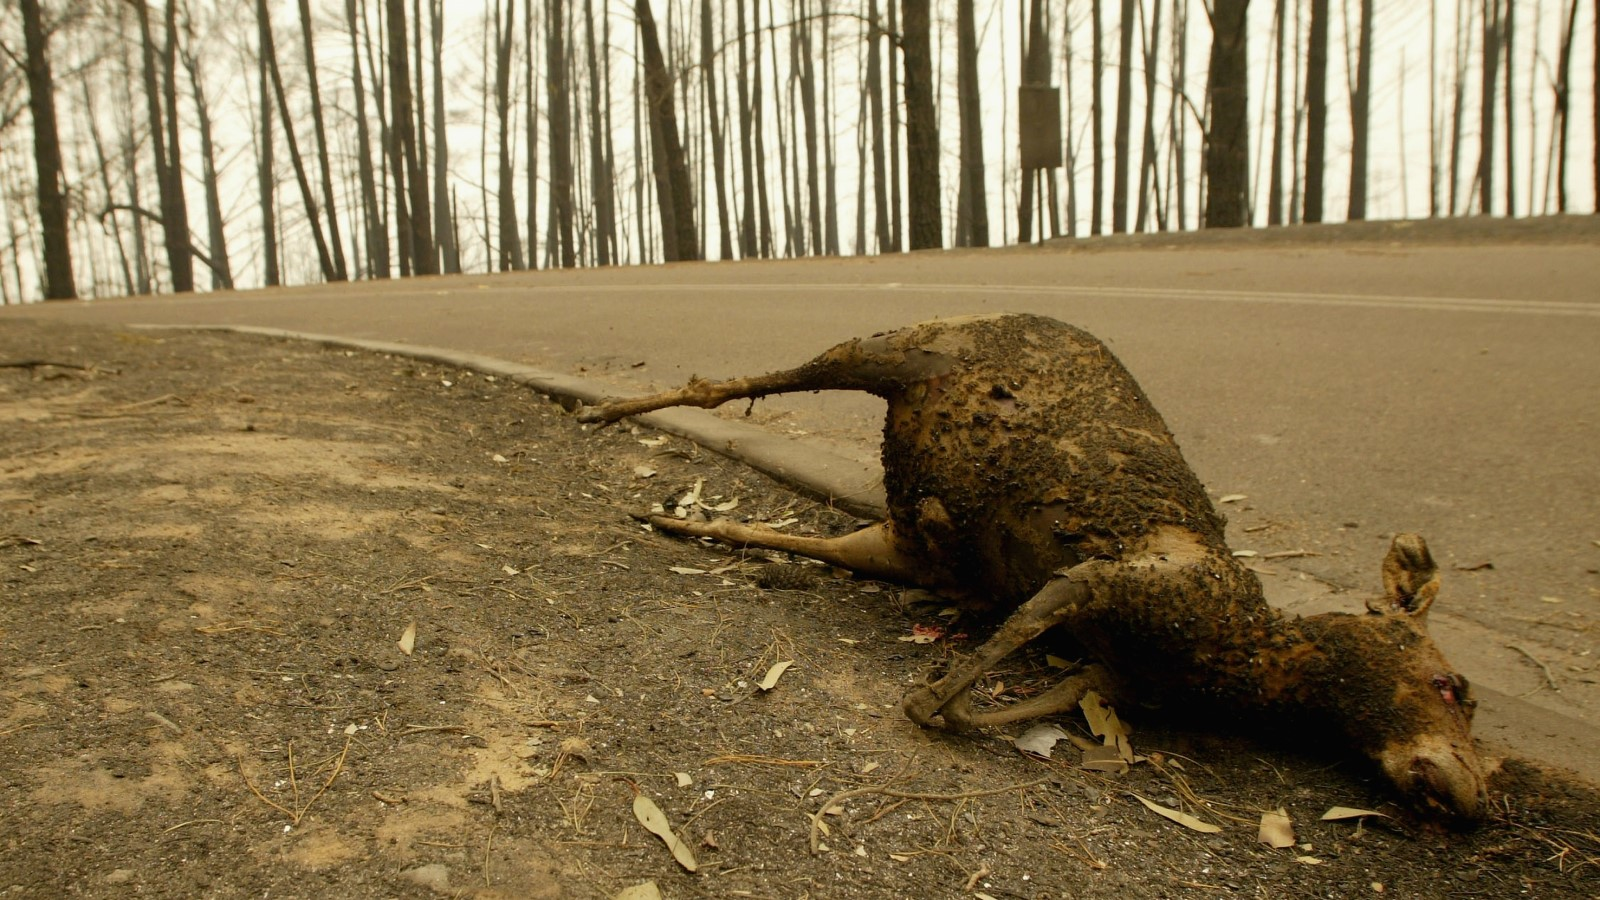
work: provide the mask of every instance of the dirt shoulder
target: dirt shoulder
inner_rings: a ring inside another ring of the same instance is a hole
[[[944,622],[940,605],[806,563],[750,557],[648,534],[628,515],[697,492],[702,507],[821,534],[850,530],[857,522],[680,439],[621,429],[583,431],[560,407],[507,380],[411,359],[224,333],[127,331],[10,319],[1,324],[0,375],[0,751],[0,798],[8,825],[0,854],[0,896],[177,895],[610,897],[649,880],[667,897],[1164,897],[1202,894],[1588,897],[1600,889],[1600,796],[1511,759],[1494,780],[1494,819],[1473,834],[1447,834],[1406,818],[1361,764],[1302,743],[1169,728],[1161,712],[1124,709],[1143,760],[1121,775],[1088,771],[1065,742],[1050,761],[1021,756],[1002,735],[949,736],[917,730],[898,713],[900,694],[972,639],[901,640]],[[1051,678],[1043,655],[1009,662],[984,687],[994,697],[1025,695]],[[656,803],[698,862],[692,874],[635,817],[636,795]],[[1299,847],[1276,851],[1255,840],[1260,812],[1281,807],[1294,819]],[[1153,814],[1136,797],[1193,812],[1222,830],[1203,835]],[[1381,809],[1392,817],[1327,823],[1317,817],[1334,805]],[[756,685],[783,661],[793,663],[767,692]],[[812,815],[830,811],[812,854]]]

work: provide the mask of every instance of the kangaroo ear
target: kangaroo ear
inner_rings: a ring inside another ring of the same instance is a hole
[[[1437,595],[1440,585],[1437,569],[1425,541],[1420,535],[1409,533],[1396,534],[1381,567],[1386,596],[1367,602],[1369,611],[1382,614],[1411,616],[1420,624],[1424,623],[1427,612]]]

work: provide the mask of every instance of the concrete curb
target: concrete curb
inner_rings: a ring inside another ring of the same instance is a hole
[[[719,418],[703,410],[678,408],[631,417],[652,428],[685,438],[707,449],[743,463],[807,495],[864,518],[883,518],[886,509],[879,464],[851,458],[805,442],[779,436],[752,425]],[[1479,705],[1474,722],[1474,735],[1498,754],[1526,759],[1548,768],[1562,769],[1600,787],[1600,729],[1512,696],[1475,684]],[[571,407],[602,401],[611,392],[595,382],[487,356],[432,347],[251,326],[207,325],[134,325],[140,329],[218,331],[267,336],[384,353],[459,367],[512,379]]]

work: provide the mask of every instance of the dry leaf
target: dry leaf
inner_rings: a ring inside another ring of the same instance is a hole
[[[1387,817],[1384,813],[1364,809],[1335,806],[1326,811],[1320,818],[1324,821],[1332,821],[1369,816],[1380,816]]]
[[[770,691],[776,686],[780,678],[793,664],[793,660],[779,662],[773,665],[758,684],[761,691]]]
[[[1258,551],[1245,549],[1243,550],[1236,550],[1232,552],[1232,556],[1238,558],[1251,558],[1256,557],[1259,555]]]
[[[716,512],[727,512],[735,509],[740,505],[740,501],[737,497],[725,502],[709,506],[702,505],[706,508]]]
[[[1219,498],[1218,502],[1224,504],[1240,502],[1246,499],[1248,495],[1236,493],[1225,495]]]
[[[1108,711],[1098,693],[1090,690],[1080,700],[1079,705],[1084,714],[1092,734],[1096,736],[1104,736],[1106,732],[1106,717]]]
[[[1089,691],[1080,701],[1079,705],[1084,714],[1092,734],[1103,739],[1105,746],[1116,748],[1119,756],[1126,762],[1134,762],[1134,756],[1127,732],[1114,710],[1106,706],[1097,692]]]
[[[1172,821],[1198,832],[1211,834],[1218,833],[1222,830],[1219,826],[1205,822],[1191,815],[1158,804],[1135,793],[1134,797],[1152,811]]]
[[[1296,861],[1300,863],[1311,865],[1321,865],[1324,861],[1318,858],[1310,856],[1296,856]]]
[[[415,646],[416,636],[416,624],[413,620],[406,628],[403,633],[398,642],[399,649],[408,656],[412,654]]]
[[[1058,726],[1047,724],[1034,725],[1012,742],[1019,751],[1033,754],[1047,758],[1051,757],[1054,745],[1059,741],[1067,738],[1068,734]]]
[[[1056,656],[1047,654],[1045,658],[1047,665],[1055,668],[1066,669],[1073,666],[1072,662]]]
[[[648,466],[642,465],[638,465],[633,468],[633,473],[637,478],[646,479],[653,477],[657,474],[656,470]]]
[[[673,831],[666,816],[656,804],[642,793],[635,795],[633,806],[633,811],[637,819],[644,827],[663,841],[681,866],[689,872],[697,872],[697,863],[691,850]]]
[[[1292,846],[1295,840],[1291,820],[1283,807],[1279,809],[1262,813],[1258,832],[1258,841],[1277,849],[1281,849]]]
[[[625,889],[614,896],[611,900],[661,900],[662,896],[657,885],[654,881],[647,881]]]
[[[647,439],[638,439],[638,443],[649,448],[655,448],[661,446],[667,442],[669,438],[665,435]]]
[[[675,775],[677,786],[682,787],[686,787],[692,785],[693,781],[692,777],[689,773],[683,772],[677,772]]]
[[[1124,759],[1118,749],[1113,746],[1100,746],[1084,749],[1080,767],[1090,770],[1118,774],[1126,773],[1128,769],[1128,761]]]
[[[708,574],[706,570],[690,567],[671,566],[668,571],[683,575],[699,575]]]

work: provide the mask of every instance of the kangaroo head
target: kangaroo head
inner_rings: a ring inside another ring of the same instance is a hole
[[[1399,791],[1420,809],[1465,823],[1481,819],[1487,808],[1485,769],[1471,738],[1470,727],[1475,705],[1467,680],[1451,668],[1426,632],[1426,615],[1440,588],[1436,570],[1423,538],[1412,534],[1397,535],[1383,564],[1385,597],[1369,603],[1367,616],[1319,615],[1314,639],[1329,666],[1331,682],[1317,687],[1334,695],[1322,698],[1354,743],[1374,760]]]

